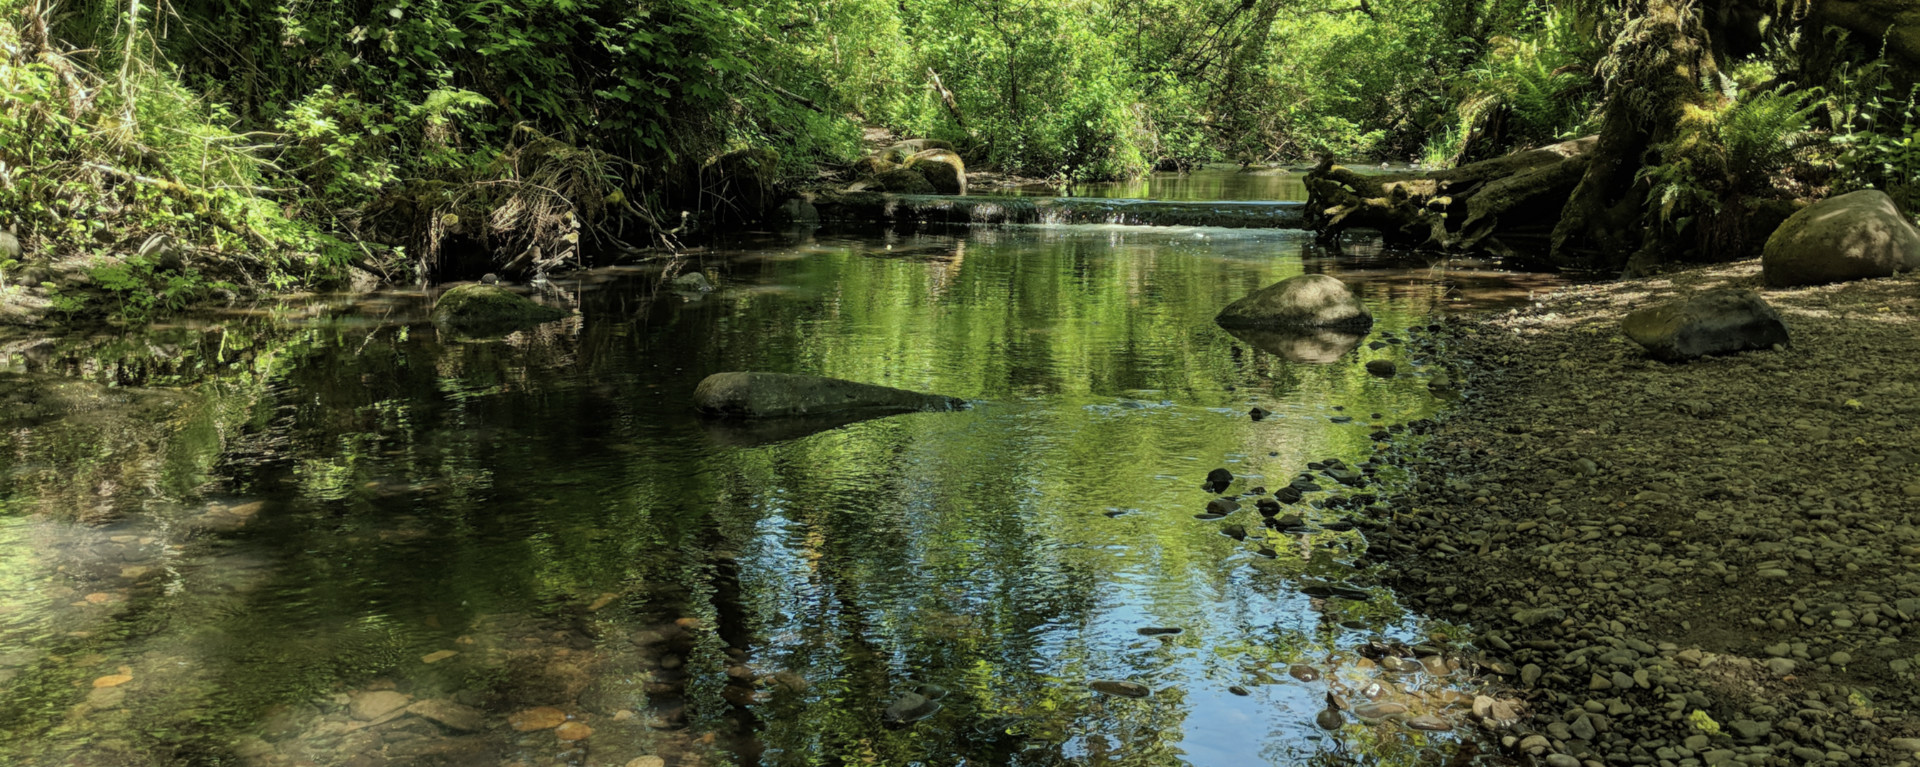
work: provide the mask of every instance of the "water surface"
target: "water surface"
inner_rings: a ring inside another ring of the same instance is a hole
[[[1425,361],[1405,341],[1439,311],[1516,302],[1552,281],[1480,264],[1405,264],[1359,242],[1336,254],[1296,232],[1087,226],[954,229],[912,235],[803,233],[746,240],[687,262],[576,274],[542,295],[579,316],[498,339],[463,338],[425,323],[426,294],[335,296],[200,315],[153,329],[0,338],[0,398],[6,406],[0,505],[0,761],[10,765],[624,765],[648,755],[672,765],[1063,765],[1434,764],[1475,751],[1456,734],[1410,729],[1406,718],[1431,713],[1464,730],[1471,672],[1385,671],[1378,652],[1471,660],[1451,628],[1409,617],[1353,563],[1364,543],[1342,523],[1403,476],[1388,465],[1354,489],[1319,474],[1286,531],[1264,529],[1249,490],[1280,488],[1325,458],[1363,469],[1385,433],[1437,412]],[[726,424],[696,417],[688,396],[702,376],[732,369],[828,375],[966,397],[972,409],[844,423]],[[1233,337],[1210,323],[1219,308],[1254,289],[1311,269],[1357,284],[1379,324],[1357,347],[1309,345],[1331,363],[1299,363],[1299,346]],[[1406,714],[1327,731],[1314,724],[1328,694],[1408,705]],[[1243,509],[1206,522],[1208,471],[1225,467]],[[665,291],[668,269],[706,269],[721,288],[704,296]],[[939,700],[930,717],[889,723],[884,712],[916,690]],[[1139,699],[1094,691],[1093,680],[1131,681],[1152,693]],[[1368,376],[1364,361],[1395,360],[1400,377]]]

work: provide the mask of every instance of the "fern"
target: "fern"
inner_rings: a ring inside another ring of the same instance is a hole
[[[1789,91],[1783,87],[1756,94],[1735,104],[1720,116],[1717,122],[1718,135],[1726,150],[1730,169],[1739,177],[1751,181],[1762,180],[1789,164],[1810,133],[1812,117],[1819,107],[1817,90]]]

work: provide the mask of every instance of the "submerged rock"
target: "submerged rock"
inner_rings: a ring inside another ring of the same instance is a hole
[[[1395,376],[1397,372],[1397,366],[1392,360],[1373,360],[1366,363],[1365,367],[1369,373],[1376,376],[1390,378]]]
[[[1089,683],[1089,688],[1106,695],[1133,698],[1146,698],[1152,693],[1145,685],[1136,682],[1115,680],[1096,680]]]
[[[1790,343],[1788,330],[1778,313],[1757,295],[1749,291],[1715,290],[1678,301],[1632,312],[1621,325],[1627,336],[1645,348],[1655,358],[1671,361],[1773,347]]]
[[[698,293],[706,293],[714,291],[714,286],[704,273],[695,271],[680,275],[673,280],[671,284],[673,290],[681,292]]]
[[[1333,328],[1352,331],[1365,331],[1373,325],[1371,315],[1347,286],[1337,279],[1324,275],[1311,274],[1293,277],[1257,291],[1229,305],[1216,318],[1216,323],[1227,328]]]
[[[540,304],[498,285],[466,284],[445,291],[435,303],[431,315],[432,321],[459,329],[485,332],[510,330],[564,318],[570,314],[565,310]]]
[[[1768,239],[1762,257],[1763,276],[1767,285],[1775,287],[1801,286],[1890,276],[1901,271],[1920,269],[1920,232],[1899,210],[1890,196],[1880,190],[1864,190],[1823,200],[1790,216]]]
[[[892,724],[904,724],[922,720],[938,712],[942,705],[919,693],[909,692],[889,704],[883,712],[883,720]]]
[[[753,372],[729,372],[710,375],[697,386],[694,395],[695,407],[707,414],[755,418],[800,416],[853,411],[905,412],[918,411],[942,411],[964,409],[965,402],[956,398],[817,376]]]

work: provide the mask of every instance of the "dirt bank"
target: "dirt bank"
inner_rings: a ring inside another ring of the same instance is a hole
[[[1549,764],[1915,765],[1920,733],[1920,530],[1920,275],[1793,291],[1761,290],[1757,261],[1560,291],[1524,310],[1450,327],[1447,360],[1467,397],[1417,454],[1404,457],[1423,479],[1369,530],[1372,558],[1415,607],[1466,623],[1532,703],[1528,718],[1506,735],[1509,747],[1555,757]],[[1653,362],[1618,329],[1630,309],[1719,285],[1760,290],[1791,325],[1792,347],[1680,364]]]

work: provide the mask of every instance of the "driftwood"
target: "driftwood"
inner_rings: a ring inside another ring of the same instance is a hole
[[[1327,240],[1352,227],[1378,230],[1392,245],[1464,251],[1498,248],[1499,239],[1515,237],[1539,238],[1550,234],[1560,212],[1586,172],[1597,137],[1588,137],[1440,171],[1390,174],[1361,173],[1325,160],[1306,177],[1308,225]]]

